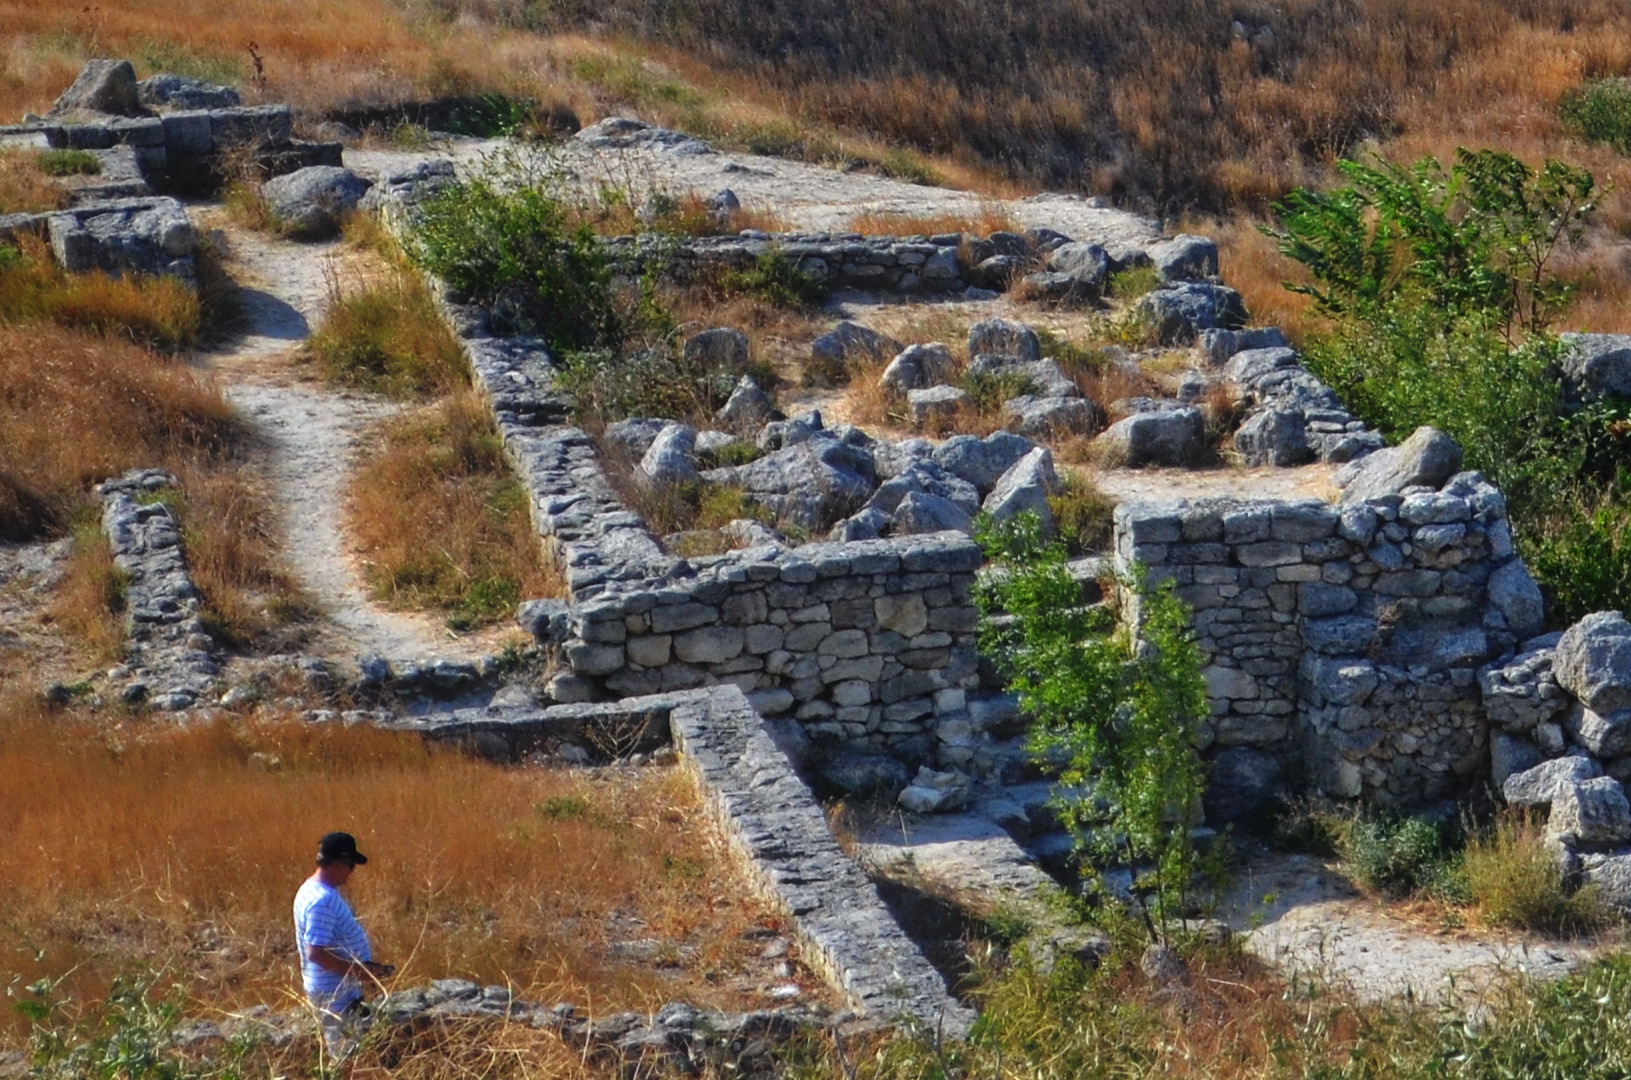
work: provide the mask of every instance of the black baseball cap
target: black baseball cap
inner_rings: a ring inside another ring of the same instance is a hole
[[[352,834],[345,832],[332,832],[323,836],[319,842],[318,853],[318,860],[325,863],[343,858],[355,865],[361,865],[367,862],[367,857],[357,850],[356,841]]]

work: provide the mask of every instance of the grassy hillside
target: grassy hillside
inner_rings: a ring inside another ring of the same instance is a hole
[[[1410,153],[1490,144],[1535,157],[1567,144],[1553,113],[1560,95],[1584,78],[1631,72],[1631,35],[1614,0],[1453,0],[1431,5],[1392,0],[1324,0],[1134,3],[1129,0],[1043,0],[1013,5],[922,5],[900,0],[550,0],[362,0],[339,7],[322,0],[272,0],[226,5],[196,0],[143,0],[91,8],[69,0],[2,0],[0,12],[0,115],[46,106],[85,55],[131,54],[146,71],[169,68],[236,81],[263,95],[317,109],[497,90],[566,105],[586,120],[622,108],[756,149],[883,162],[890,147],[927,155],[920,172],[963,183],[1089,190],[1162,212],[1258,209],[1292,185],[1320,181],[1332,160],[1374,140]]]

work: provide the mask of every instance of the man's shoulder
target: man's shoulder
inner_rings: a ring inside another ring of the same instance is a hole
[[[343,906],[343,900],[337,891],[314,876],[306,880],[297,892],[294,903],[296,913],[316,911],[332,908],[337,904]]]

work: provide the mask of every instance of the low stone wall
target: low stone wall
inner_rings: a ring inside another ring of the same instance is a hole
[[[1219,747],[1243,747],[1271,755],[1289,769],[1306,768],[1308,783],[1331,796],[1397,804],[1425,802],[1470,784],[1486,768],[1487,726],[1477,684],[1478,666],[1513,649],[1539,612],[1512,609],[1510,579],[1529,578],[1513,551],[1502,495],[1477,473],[1460,473],[1437,489],[1409,486],[1399,494],[1333,505],[1315,501],[1185,501],[1168,504],[1122,504],[1115,515],[1117,568],[1124,572],[1141,563],[1154,579],[1170,580],[1194,612],[1194,624],[1210,660],[1205,672],[1213,714],[1207,739]]]
[[[122,699],[129,704],[146,703],[162,711],[188,708],[208,693],[219,670],[215,659],[216,645],[199,618],[200,599],[186,566],[178,524],[167,506],[156,500],[161,492],[176,485],[175,477],[158,470],[135,470],[96,488],[103,501],[103,526],[111,547],[114,563],[125,578],[126,621],[129,634],[129,656],[123,667]]]
[[[749,269],[761,256],[775,251],[823,286],[909,293],[957,292],[968,285],[956,257],[961,234],[904,237],[866,236],[855,233],[771,233],[747,229],[737,235],[676,240],[649,235],[616,237],[605,242],[614,267],[623,274],[636,275],[655,265],[679,281],[689,281],[706,274]]]
[[[475,709],[387,721],[385,725],[458,745],[498,760],[512,759],[536,749],[558,753],[566,746],[598,751],[604,756],[647,752],[672,741],[755,887],[788,914],[807,959],[847,996],[852,1006],[870,1020],[917,1022],[960,1039],[974,1015],[950,996],[942,978],[898,924],[864,873],[837,845],[820,806],[747,698],[733,685],[630,698],[610,703],[555,706],[543,709]]]
[[[791,551],[768,545],[696,561],[663,585],[620,585],[562,611],[563,619],[551,623],[574,679],[555,682],[556,695],[617,697],[726,684],[740,688],[764,716],[794,716],[813,740],[889,749],[909,758],[934,758],[938,739],[966,735],[967,695],[979,685],[972,589],[982,558],[978,545],[960,533],[940,533],[898,539],[809,545]]]

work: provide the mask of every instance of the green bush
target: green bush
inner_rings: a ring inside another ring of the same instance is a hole
[[[1465,899],[1466,892],[1461,873],[1461,852],[1466,837],[1456,820],[1436,820],[1420,817],[1364,816],[1352,822],[1341,838],[1339,853],[1346,869],[1361,886],[1395,899],[1421,894],[1453,902]]]
[[[981,613],[980,650],[992,659],[1032,724],[1032,749],[1040,762],[1063,763],[1053,810],[1072,835],[1085,872],[1093,866],[1131,866],[1140,869],[1133,890],[1150,937],[1165,939],[1174,920],[1185,914],[1197,873],[1213,870],[1191,839],[1190,826],[1197,821],[1207,772],[1194,743],[1199,724],[1208,714],[1201,655],[1189,622],[1189,612],[1168,583],[1150,588],[1137,567],[1126,587],[1135,596],[1137,637],[1104,608],[1083,606],[1081,585],[1070,575],[1063,543],[1043,541],[1036,514],[1026,514],[1002,523],[981,517],[976,534],[994,568],[976,594]]]
[[[411,259],[475,301],[495,308],[495,314],[519,329],[540,334],[556,351],[621,347],[626,326],[612,294],[610,268],[598,240],[588,227],[569,225],[569,208],[538,182],[529,183],[519,169],[503,179],[474,179],[450,185],[424,204],[420,218],[409,231],[405,247]]]
[[[822,303],[826,295],[825,287],[798,267],[780,251],[773,248],[760,255],[753,267],[744,271],[734,271],[723,276],[722,287],[727,295],[744,295],[759,299],[776,307],[791,309],[815,307]]]
[[[1378,159],[1377,164],[1342,163],[1351,186],[1327,192],[1296,191],[1278,206],[1280,250],[1309,268],[1315,283],[1288,288],[1309,294],[1336,329],[1309,343],[1304,360],[1355,412],[1396,442],[1424,423],[1439,427],[1463,446],[1466,467],[1483,471],[1505,494],[1518,546],[1547,595],[1549,616],[1559,626],[1589,611],[1631,606],[1631,547],[1621,537],[1631,512],[1631,428],[1623,405],[1576,406],[1566,400],[1557,372],[1560,346],[1548,329],[1573,296],[1572,286],[1551,270],[1558,252],[1577,241],[1595,209],[1592,175],[1554,160],[1535,171],[1505,153],[1460,151],[1448,172],[1429,157],[1407,168]]]
[[[1586,141],[1608,145],[1623,154],[1631,153],[1631,79],[1616,77],[1591,81],[1566,93],[1558,104],[1558,115],[1566,126]]]

